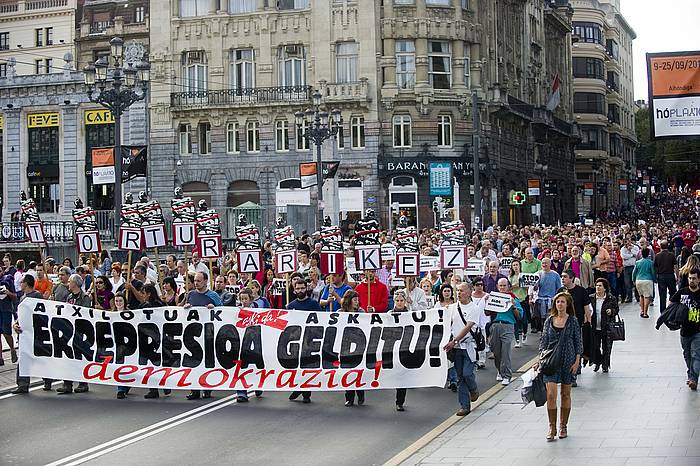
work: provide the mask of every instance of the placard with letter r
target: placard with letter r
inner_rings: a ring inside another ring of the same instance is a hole
[[[397,253],[396,257],[397,277],[404,277],[411,276],[415,277],[420,275],[420,253]]]
[[[440,249],[441,269],[464,269],[467,262],[466,246],[442,246]]]
[[[286,274],[290,274],[296,272],[297,266],[297,250],[289,250],[281,251],[279,250],[275,252],[275,272],[280,275]]]
[[[84,231],[80,232],[76,232],[76,243],[79,254],[84,254],[97,253],[101,252],[101,244],[100,240],[99,231]]]
[[[197,237],[197,244],[199,249],[200,257],[203,258],[217,258],[221,257],[222,253],[222,240],[221,235],[201,235]]]
[[[259,250],[245,250],[241,249],[236,252],[238,264],[239,273],[252,273],[262,271],[262,252]]]
[[[142,248],[142,238],[143,238],[141,229],[139,228],[120,227],[119,236],[119,241],[118,245],[119,249],[123,250],[140,251]]]
[[[377,270],[382,267],[381,256],[381,247],[378,245],[373,245],[369,246],[356,246],[355,250],[356,268],[358,271]]]

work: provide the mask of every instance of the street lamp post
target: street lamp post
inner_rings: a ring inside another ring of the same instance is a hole
[[[327,140],[337,135],[343,123],[343,121],[340,110],[334,108],[330,114],[321,108],[322,98],[320,92],[315,91],[312,97],[312,107],[304,111],[299,111],[295,113],[295,118],[297,127],[303,138],[316,146],[316,155],[317,187],[318,191],[317,200],[317,211],[316,226],[319,232],[323,221],[323,173],[321,149],[323,143]],[[304,126],[308,129],[303,130]]]
[[[102,57],[93,64],[87,65],[84,69],[84,75],[85,83],[88,88],[88,97],[91,102],[99,104],[110,111],[114,120],[115,138],[114,150],[115,174],[114,195],[115,217],[115,229],[120,223],[122,204],[122,168],[121,145],[121,116],[133,103],[145,99],[150,75],[150,65],[144,61],[140,61],[136,64],[130,63],[124,63],[123,57],[124,47],[124,40],[118,37],[113,37],[110,42],[111,64],[108,57]],[[141,87],[141,93],[136,92],[137,87]]]

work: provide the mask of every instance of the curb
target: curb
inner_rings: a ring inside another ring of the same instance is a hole
[[[383,466],[398,466],[425,447],[455,424],[461,420],[469,417],[469,415],[462,417],[451,415],[451,416],[390,459],[383,464]],[[477,401],[471,404],[471,408],[472,413],[479,407],[487,402],[507,387],[500,384],[496,384],[479,397]],[[521,375],[530,369],[539,359],[539,354],[527,362],[513,373],[513,375]]]

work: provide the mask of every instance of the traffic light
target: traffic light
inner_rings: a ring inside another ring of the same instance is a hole
[[[526,196],[523,192],[517,191],[512,191],[511,193],[510,200],[510,204],[518,206],[524,204],[526,201]]]
[[[700,199],[700,189],[695,191],[695,195],[696,199]]]

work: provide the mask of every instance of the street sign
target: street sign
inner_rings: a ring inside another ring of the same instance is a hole
[[[511,191],[509,201],[510,199],[510,205],[521,205],[525,203],[527,199],[525,194],[519,191]]]
[[[529,179],[528,182],[528,195],[531,196],[539,196],[540,194],[540,180],[536,179]]]

